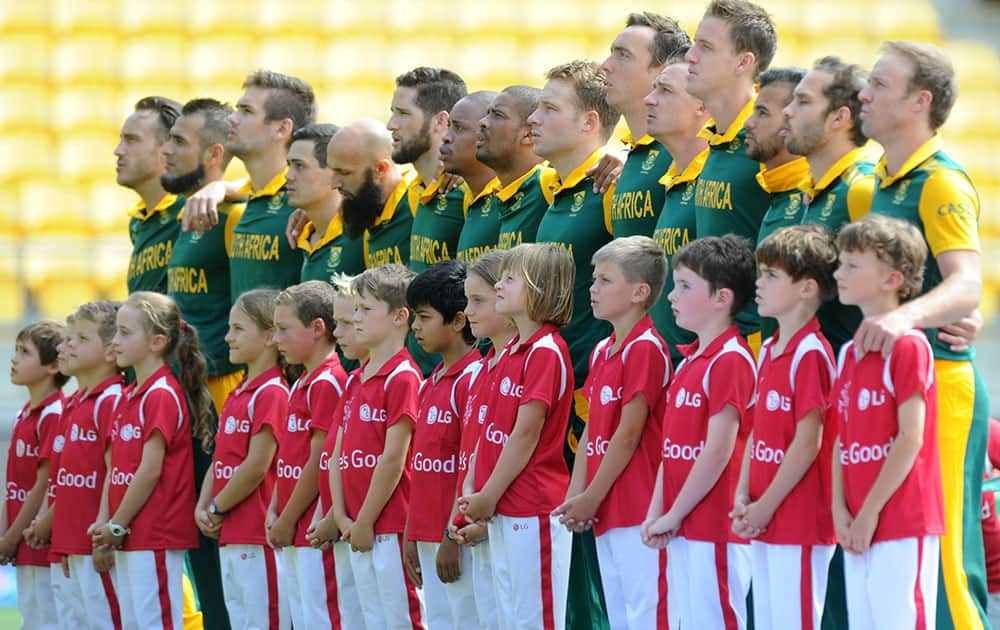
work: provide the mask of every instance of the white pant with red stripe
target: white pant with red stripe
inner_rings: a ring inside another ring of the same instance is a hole
[[[365,629],[365,619],[353,573],[350,564],[351,547],[349,543],[341,541],[333,544],[332,549],[335,562],[338,606],[343,630],[351,630],[355,628]]]
[[[110,630],[122,628],[119,605],[111,574],[113,570],[102,573],[95,572],[91,555],[66,555],[70,576],[66,577],[63,572],[62,564],[57,562],[51,565],[51,575],[52,587],[60,625],[64,628],[85,628],[97,630]]]
[[[279,585],[276,554],[273,549],[265,545],[227,544],[219,548],[222,582],[226,606],[232,627],[250,630],[286,630],[291,627],[289,611],[281,606],[283,600],[279,595]]]
[[[183,629],[183,568],[185,552],[181,550],[137,551],[115,551],[114,581],[119,600],[123,627],[128,628],[179,630]]]
[[[810,630],[819,629],[825,600],[829,565],[835,550],[835,545],[819,545],[811,546],[770,544],[751,540],[751,572],[753,589],[754,625],[761,628],[781,628]]]
[[[492,554],[489,538],[487,538],[470,548],[472,562],[471,573],[476,607],[479,623],[479,627],[485,630],[497,630],[499,626],[497,610],[497,604],[494,586]]]
[[[646,630],[666,627],[666,568],[667,564],[666,551],[653,549],[643,544],[639,531],[639,526],[610,529],[596,538],[596,546],[604,594],[611,629]]]
[[[894,628],[922,628],[935,627],[940,543],[938,535],[892,540],[874,543],[866,553],[859,555],[844,552],[844,571],[846,587],[848,620],[851,630]]]
[[[402,534],[379,534],[375,536],[373,549],[366,552],[351,552],[349,558],[350,565],[365,620],[365,626],[368,630],[397,629],[415,630],[423,628],[422,602],[418,591],[406,574],[403,565]]]
[[[49,566],[16,566],[15,570],[18,599],[18,605],[22,618],[22,628],[28,629],[57,630],[61,627],[58,618],[52,589],[51,570]]]
[[[496,515],[489,525],[489,535],[494,571],[495,590],[501,629],[561,629],[565,627],[572,535],[566,528],[547,515],[535,517],[516,517]]]
[[[336,572],[332,550],[321,550],[310,547],[299,547],[289,546],[281,549],[276,555],[281,586],[278,596],[286,601],[293,628],[340,629],[340,614],[338,605]]]
[[[746,627],[746,599],[750,584],[750,545],[731,543],[715,543],[676,537],[668,545],[668,611],[670,628],[677,628],[741,630]]]
[[[423,584],[423,593],[425,608],[425,621],[429,630],[479,626],[473,586],[471,551],[468,547],[461,547],[461,576],[456,582],[444,583],[437,576],[436,557],[441,543],[431,542],[416,542]]]

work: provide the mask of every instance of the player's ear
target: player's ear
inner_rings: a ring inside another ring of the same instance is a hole
[[[224,169],[225,151],[224,147],[220,142],[207,147],[203,153],[203,161],[206,167],[213,167],[218,166]]]
[[[601,125],[600,117],[597,111],[591,110],[585,113],[583,125],[583,131],[587,133],[591,133],[595,131],[600,131]]]
[[[294,131],[294,122],[289,118],[285,118],[277,121],[274,121],[273,132],[275,139],[283,140],[287,145]]]
[[[738,60],[736,68],[738,74],[750,74],[752,77],[756,64],[756,58],[754,53],[750,51],[745,51],[738,56]]]
[[[467,321],[464,311],[459,311],[453,316],[452,320],[448,324],[453,330],[459,333],[465,328]]]
[[[651,293],[651,286],[643,281],[642,283],[637,284],[633,291],[633,294],[630,301],[635,304],[644,304],[648,299]]]
[[[450,117],[448,111],[442,110],[433,116],[433,126],[435,131],[439,134],[443,135],[448,129]]]

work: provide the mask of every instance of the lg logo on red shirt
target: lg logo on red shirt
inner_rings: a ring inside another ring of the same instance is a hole
[[[291,432],[305,431],[309,430],[311,424],[310,420],[304,420],[300,418],[295,414],[291,414],[288,419],[288,431]]]
[[[59,487],[70,487],[96,489],[97,485],[97,472],[95,471],[87,475],[70,473],[64,468],[60,468],[57,474],[56,480]]]
[[[28,494],[28,490],[19,488],[15,482],[11,481],[7,483],[6,500],[19,502],[23,503],[26,499]]]
[[[498,428],[491,422],[484,429],[484,438],[489,442],[501,446],[505,445],[509,438],[509,435]]]
[[[859,410],[864,411],[870,407],[868,406],[875,407],[885,404],[886,396],[884,390],[876,390],[864,388],[861,388],[858,394],[857,406]]]
[[[15,442],[15,452],[18,457],[38,457],[39,453],[39,448],[37,445],[33,447],[19,439]]]
[[[600,436],[596,436],[594,440],[589,440],[587,444],[587,456],[606,455],[610,442],[609,440]]]
[[[514,384],[509,377],[504,377],[499,386],[501,394],[505,396],[510,396],[518,398],[522,398],[524,391],[524,386],[520,385]]]
[[[240,466],[225,465],[220,461],[216,461],[214,465],[215,479],[231,479]]]
[[[890,438],[888,442],[882,445],[863,445],[857,442],[853,442],[846,450],[842,445],[840,451],[840,460],[842,465],[853,464],[876,462],[885,459],[889,453],[895,438]]]
[[[436,406],[432,405],[427,412],[427,424],[448,424],[452,423],[453,415],[450,410],[440,411]]]
[[[82,429],[76,424],[72,424],[70,431],[70,441],[78,441],[95,442],[99,439],[96,431],[92,429]]]
[[[623,387],[619,387],[617,391],[612,389],[610,386],[604,385],[600,391],[600,401],[602,405],[607,405],[612,402],[621,400]]]
[[[110,481],[111,485],[126,486],[130,484],[134,477],[134,473],[126,473],[120,470],[116,466],[111,470]]]
[[[450,474],[455,472],[455,467],[456,459],[454,455],[445,460],[426,457],[420,451],[414,454],[412,461],[412,470],[420,472],[445,473]]]
[[[780,464],[783,460],[785,454],[783,450],[770,447],[762,440],[758,440],[753,446],[751,453],[752,459],[763,463],[769,463]]]
[[[663,442],[662,455],[663,459],[668,460],[674,459],[685,461],[693,461],[700,455],[704,448],[704,439],[697,446],[687,445],[682,445],[674,443],[667,437]]]
[[[766,396],[766,407],[768,411],[775,411],[779,409],[783,411],[791,411],[791,399],[792,398],[780,395],[776,390],[770,390]]]
[[[64,436],[60,435],[54,439],[53,444],[53,451],[56,453],[60,453],[63,451],[66,441]]]
[[[359,413],[360,419],[364,422],[386,422],[387,418],[387,414],[384,409],[372,408],[366,402],[360,406]]]
[[[120,429],[119,436],[122,441],[128,442],[134,439],[138,440],[141,439],[141,427],[140,427],[127,424]]]
[[[675,406],[679,408],[683,406],[696,407],[700,407],[702,402],[702,395],[698,393],[688,392],[685,388],[681,387],[676,394],[675,402]]]
[[[240,420],[230,415],[226,420],[225,425],[225,433],[230,434],[237,432],[244,433],[250,431],[250,420]]]

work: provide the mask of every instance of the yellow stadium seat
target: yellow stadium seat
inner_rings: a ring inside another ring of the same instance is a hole
[[[463,68],[469,68],[464,55],[455,55],[451,40],[447,36],[423,34],[418,35],[414,34],[398,42],[381,55],[389,76],[385,77],[394,85],[393,78],[418,66],[444,67],[457,71],[462,75]],[[461,63],[463,67],[459,67],[457,63]]]
[[[106,132],[90,133],[81,132],[62,137],[58,143],[55,154],[58,177],[76,180],[106,180],[114,178],[116,159],[113,152],[118,141],[117,136]]]
[[[107,299],[120,299],[127,294],[127,272],[131,251],[131,247],[127,233],[114,236],[108,236],[98,239],[95,248],[96,255],[92,272],[94,284],[101,296]]]
[[[239,32],[250,33],[256,30],[257,16],[256,6],[243,0],[215,0],[211,2],[193,2],[190,8],[188,18],[188,27],[195,41]]]
[[[146,2],[126,1],[121,3],[120,16],[120,22],[124,31],[131,35],[166,34],[183,34],[187,32],[188,27],[190,4],[188,0],[173,0],[169,2]]]
[[[26,293],[20,279],[20,245],[17,239],[3,237],[0,241],[0,326],[7,326],[17,323],[24,314]]]
[[[328,3],[323,0],[297,0],[294,6],[294,10],[290,10],[286,0],[259,0],[257,5],[255,30],[262,35],[262,43],[266,43],[273,34],[301,35],[319,37],[330,34],[329,24],[340,17],[341,8],[345,5],[354,4],[341,2]]]
[[[26,83],[2,82],[0,86],[0,131],[34,129],[43,130],[49,126],[49,101],[50,95],[48,87],[45,83]]]
[[[324,73],[321,54],[322,46],[319,38],[303,34],[290,35],[272,34],[261,39],[256,50],[256,67],[265,68],[301,78],[311,83],[321,78]]]
[[[119,38],[113,29],[100,32],[85,32],[59,37],[54,44],[53,51],[52,76],[61,83],[77,83],[96,84],[108,89],[118,81],[119,67],[122,63]]]
[[[117,135],[127,110],[122,108],[118,92],[101,85],[74,85],[64,89],[60,89],[53,94],[51,101],[51,128],[61,138],[67,134],[83,131],[96,131],[113,137]]]
[[[51,177],[28,180],[20,184],[19,202],[21,209],[21,230],[27,235],[35,235],[40,233],[67,232],[85,235],[92,229],[84,212],[86,207],[87,200],[79,194],[79,190],[64,179]]]
[[[49,0],[51,7],[51,18],[52,24],[60,33],[99,32],[114,32],[118,30],[120,22],[119,2],[115,0],[88,0],[84,2],[77,0]]]
[[[198,38],[190,46],[189,74],[194,91],[201,96],[213,96],[234,102],[241,92],[240,86],[246,75],[257,69],[254,53],[255,43],[249,32],[235,32]]]
[[[127,211],[138,202],[139,198],[135,192],[116,184],[112,177],[106,181],[97,181],[90,186],[85,202],[87,206],[87,214],[93,230],[97,235],[127,235],[129,220]]]
[[[53,164],[52,155],[52,143],[50,135],[47,131],[25,130],[17,129],[0,134],[0,171],[6,179],[19,180],[37,173],[50,171]]]
[[[122,43],[120,58],[120,71],[123,82],[127,85],[143,84],[152,86],[158,83],[170,84],[183,83],[188,80],[189,69],[187,52],[189,43],[185,36],[175,33],[154,33],[137,37],[129,38]],[[126,3],[130,5],[147,3]]]
[[[462,52],[461,56],[463,76],[470,86],[487,86],[493,89],[500,89],[516,82],[519,68],[511,61],[518,58],[519,52],[516,42],[509,38],[489,37],[485,36],[461,43],[456,47]]]
[[[923,41],[935,44],[940,44],[942,40],[940,24],[936,11],[930,2],[922,1],[905,2],[880,4],[874,13],[873,19],[867,22],[881,40],[896,40],[901,39]]]
[[[1000,57],[992,47],[984,43],[965,41],[949,41],[944,47],[953,62],[960,87],[960,100],[964,97],[970,87],[979,90],[1000,90]]]
[[[48,79],[51,46],[52,40],[46,31],[6,32],[0,31],[0,80],[5,81],[13,80],[26,81],[44,81]],[[19,4],[10,2],[1,4]]]
[[[5,2],[0,4],[0,32],[6,34],[18,32],[38,30],[46,30],[49,16],[47,2]]]
[[[24,243],[23,268],[24,280],[39,311],[46,316],[62,319],[79,304],[93,300],[97,294],[91,273],[93,259],[92,242],[89,237],[68,236],[45,236],[26,239]]]
[[[389,74],[381,54],[373,54],[374,51],[381,51],[389,48],[389,42],[374,33],[370,36],[363,33],[345,33],[331,39],[324,51],[325,74],[327,78],[346,82],[369,83],[373,77],[381,77]],[[390,81],[393,77],[387,77]]]

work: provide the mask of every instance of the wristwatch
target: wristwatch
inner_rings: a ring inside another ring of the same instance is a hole
[[[208,507],[208,513],[219,517],[223,517],[229,512],[224,512],[219,510],[216,503],[214,499],[213,499]]]
[[[130,529],[124,526],[111,522],[108,523],[108,528],[113,537],[120,538],[125,536],[130,533]]]

